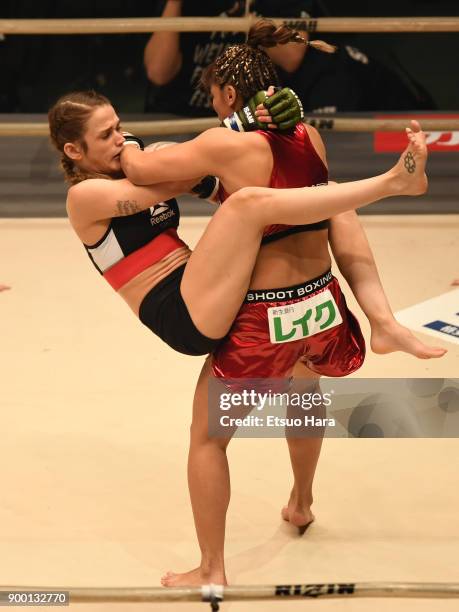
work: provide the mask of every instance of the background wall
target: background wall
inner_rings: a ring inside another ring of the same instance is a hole
[[[45,113],[50,104],[63,92],[71,89],[93,87],[108,95],[122,112],[143,112],[146,83],[142,63],[143,51],[148,35],[129,35],[71,36],[9,36],[0,41],[0,112]],[[457,69],[457,58],[459,54],[459,33],[442,33],[438,34],[369,34],[323,35],[327,40],[354,45],[402,72],[407,72],[430,92],[439,108],[446,110],[459,110],[459,79]],[[118,0],[81,0],[77,3],[66,0],[3,0],[0,4],[0,17],[42,17],[78,17],[155,16],[159,14],[161,1],[134,0],[129,3]],[[338,16],[376,16],[459,15],[459,3],[455,0],[441,0],[437,2],[417,0],[389,1],[370,4],[361,1],[319,0],[327,13]]]
[[[429,90],[439,109],[448,110],[459,110],[459,79],[456,60],[459,56],[459,33],[421,33],[417,34],[405,33],[402,34],[345,34],[346,44],[352,44],[365,50],[388,65],[399,65]],[[455,0],[390,0],[370,3],[359,0],[344,2],[340,0],[327,0],[324,4],[332,16],[372,16],[379,17],[402,16],[459,16],[459,2]]]

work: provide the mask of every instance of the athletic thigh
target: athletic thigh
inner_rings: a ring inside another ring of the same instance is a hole
[[[255,189],[244,189],[231,196],[215,213],[187,263],[181,286],[181,292],[193,322],[201,333],[211,338],[220,338],[226,335],[234,320],[247,291],[260,246],[264,224],[262,216],[258,214],[260,208],[254,198]]]
[[[219,416],[226,414],[220,410],[219,399],[219,393],[228,393],[228,389],[212,375],[211,359],[210,355],[206,360],[202,368],[195,391],[193,403],[193,413],[192,422],[190,430],[191,444],[196,444],[200,445],[210,443],[214,443],[223,448],[226,448],[235,432],[235,428],[225,427],[225,436],[220,437],[214,436],[210,436],[209,429],[209,411],[212,411],[212,424],[218,423]],[[238,412],[237,417],[242,418],[251,411],[252,407],[241,409],[241,413]],[[212,392],[209,398],[209,383],[216,392]],[[232,412],[230,416],[234,416]]]

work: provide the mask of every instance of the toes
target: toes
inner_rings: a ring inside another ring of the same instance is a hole
[[[432,357],[441,357],[447,353],[447,350],[445,349],[434,349],[430,354],[429,356]]]
[[[416,136],[412,131],[410,128],[406,128],[406,134],[408,138],[409,142],[409,144],[413,146],[416,145],[416,140],[417,142]]]
[[[447,351],[446,349],[436,348],[428,348],[418,353],[417,356],[422,359],[440,358],[441,357],[445,355]]]
[[[424,148],[426,139],[424,131],[422,132],[420,124],[415,120],[411,120],[411,127],[406,127],[405,129],[406,133],[411,145],[418,149]]]
[[[161,584],[166,587],[169,586],[173,586],[174,582],[175,574],[171,573],[173,572],[168,572],[166,575],[161,578]]]
[[[161,582],[167,581],[170,578],[174,576],[174,573],[170,571],[166,572],[161,578]]]

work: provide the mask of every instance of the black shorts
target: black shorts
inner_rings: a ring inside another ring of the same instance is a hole
[[[203,355],[213,352],[222,339],[211,339],[202,334],[195,326],[190,316],[181,294],[180,289],[181,280],[185,269],[185,264],[175,270],[151,289],[143,299],[139,309],[139,317],[142,323],[171,347],[178,352],[189,355]]]

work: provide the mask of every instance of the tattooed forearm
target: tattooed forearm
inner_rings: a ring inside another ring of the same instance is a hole
[[[408,151],[404,158],[404,165],[408,173],[414,173],[416,168],[416,162],[414,157],[412,153]]]
[[[115,216],[126,216],[130,215],[135,214],[141,211],[141,209],[138,205],[136,200],[117,200],[116,212]]]

